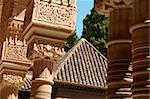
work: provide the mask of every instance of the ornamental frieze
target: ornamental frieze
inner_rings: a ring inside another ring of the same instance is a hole
[[[38,43],[41,41],[36,40],[34,43],[28,46],[28,55],[27,55],[29,59],[33,60],[32,59],[40,58],[49,57],[51,59],[53,59],[53,63],[57,63],[59,61],[61,57],[63,57],[65,53],[62,42],[57,42],[51,41],[51,44],[46,42],[44,43]]]
[[[2,60],[12,61],[19,62],[28,62],[30,61],[26,58],[27,50],[27,44],[26,46],[25,41],[21,41],[17,39],[17,35],[15,38],[9,37],[10,38],[6,38],[6,40],[3,45],[3,51]]]
[[[3,74],[3,80],[2,78],[3,82],[7,82],[5,83],[16,86],[21,87],[24,81],[23,82],[23,77],[14,75]]]
[[[40,1],[36,1],[35,6],[35,11],[34,9],[35,13],[34,20],[42,22],[47,23],[58,25],[61,25],[73,28],[75,27],[75,7],[71,6],[62,6],[51,3],[49,3],[42,1],[38,2]]]

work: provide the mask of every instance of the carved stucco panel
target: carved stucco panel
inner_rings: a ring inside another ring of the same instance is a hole
[[[58,25],[66,26],[68,27],[75,28],[75,7],[61,6],[53,4],[50,3],[50,4],[40,1],[41,2],[37,1],[35,4],[35,7],[34,11],[35,9],[34,20],[35,20],[47,23]]]
[[[23,77],[15,75],[13,75],[3,74],[3,82],[5,82],[9,85],[13,85],[18,87],[19,88],[22,86],[24,81],[23,82]]]
[[[26,58],[26,50],[28,50],[24,47],[20,46],[15,46],[10,44],[6,44],[5,46],[6,50],[5,48],[5,54],[4,59],[14,60],[27,61]]]
[[[25,40],[24,42],[19,40],[18,41],[16,36],[16,38],[11,38],[10,36],[9,40],[7,37],[6,40],[3,45],[3,51],[2,60],[12,61],[19,62],[29,62],[29,61],[26,56],[27,52],[27,45],[25,44]]]
[[[32,47],[32,52],[31,50],[30,54],[29,58],[31,59],[34,59],[38,57],[42,57],[40,58],[44,57],[48,57],[52,59],[53,59],[53,63],[55,64],[56,63],[64,56],[65,52],[64,53],[64,48],[51,45],[47,44],[44,44],[34,43]]]

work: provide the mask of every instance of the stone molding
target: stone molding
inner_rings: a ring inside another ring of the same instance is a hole
[[[134,30],[145,27],[150,27],[150,22],[144,22],[146,23],[141,23],[133,25],[129,30],[131,34],[132,34]]]
[[[144,49],[149,49],[150,47],[150,46],[143,46],[136,48],[132,49],[132,53],[133,52]]]
[[[125,40],[121,39],[123,40],[115,40],[107,42],[105,46],[106,46],[107,49],[110,45],[122,43],[124,44],[125,43],[131,43],[132,41],[128,39],[123,39]]]

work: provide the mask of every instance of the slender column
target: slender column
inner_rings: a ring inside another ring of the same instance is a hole
[[[1,86],[0,91],[0,98],[3,99],[18,99],[18,92],[20,88],[23,84],[23,77],[14,75],[12,74],[13,75],[3,74],[3,79],[1,83],[0,84],[0,88]]]
[[[150,97],[150,62],[150,27],[150,18],[149,14],[150,10],[150,0],[134,0],[133,13],[133,25],[130,29],[130,31],[132,35],[132,49],[133,71],[133,78],[132,91],[132,95],[133,99],[149,99]]]
[[[28,58],[34,61],[33,72],[34,78],[32,82],[32,87],[31,98],[34,99],[51,99],[52,88],[53,80],[53,67],[59,60],[64,54],[64,52],[63,47],[66,39],[75,29],[75,15],[76,7],[75,0],[47,0],[31,0],[27,7],[24,25],[24,29],[23,34],[24,38],[27,40],[28,46],[28,52],[27,54]]]
[[[53,66],[52,68],[53,65],[52,60],[44,58],[38,58],[40,59],[36,59],[34,62],[33,73],[34,76],[33,77],[34,80],[32,82],[32,90],[31,97],[34,99],[50,99],[52,91],[53,78],[52,74],[52,70]]]
[[[108,90],[107,99],[121,99],[126,98],[130,99],[131,95],[131,91],[130,93],[132,79],[128,78],[128,74],[132,73],[131,72],[131,70],[129,68],[130,63],[131,59],[131,36],[129,32],[129,25],[131,21],[131,16],[132,11],[131,8],[115,8],[110,14],[110,32],[107,44],[106,45],[108,49],[108,53],[107,51],[108,57],[108,78],[107,82]]]
[[[25,75],[31,64],[29,60],[26,57],[27,47],[25,43],[25,41],[19,41],[16,35],[13,39],[13,37],[6,38],[5,42],[3,44],[3,50],[1,62],[0,67],[0,99],[13,99],[17,96],[19,89],[23,84],[23,79],[25,76]]]
[[[9,16],[10,18],[12,14],[11,10],[12,12],[13,6],[13,0],[8,0],[10,1],[6,0],[0,0],[0,39],[1,37],[0,42],[0,59],[2,56],[3,43],[6,37],[7,33],[8,22]]]

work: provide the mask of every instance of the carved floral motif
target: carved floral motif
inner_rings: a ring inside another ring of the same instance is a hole
[[[73,28],[75,28],[75,7],[69,6],[62,6],[54,4],[41,1],[39,2],[38,0],[35,4],[35,18],[33,19],[47,23],[59,25],[65,26]]]
[[[33,49],[32,53],[33,51],[32,55],[33,54],[32,58],[39,57],[48,57],[52,59],[53,59],[54,63],[56,62],[65,54],[64,49],[64,48],[59,47],[50,45],[48,44],[42,44],[34,43],[33,45]]]
[[[10,38],[12,37],[6,38],[6,42],[5,40],[3,47],[4,45],[3,50],[3,55],[2,59],[5,60],[11,60],[16,61],[29,62],[27,58],[26,59],[27,49],[27,44],[26,46],[25,41],[21,41],[17,39],[17,35],[15,38]]]
[[[11,75],[3,74],[3,81],[6,82],[11,85],[13,84],[19,87],[21,87],[24,81],[23,82],[23,77],[19,76]]]

